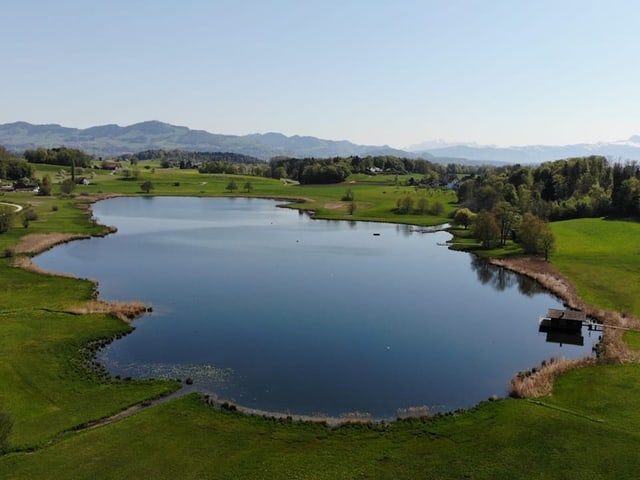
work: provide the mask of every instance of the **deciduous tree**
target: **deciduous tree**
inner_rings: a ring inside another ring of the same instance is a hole
[[[470,224],[471,225],[476,216],[470,209],[466,208],[460,208],[455,212],[454,217],[454,223],[457,225],[462,225],[466,230]]]
[[[155,188],[152,182],[148,180],[141,184],[141,188],[143,191],[144,192],[148,194],[149,192]]]
[[[500,235],[500,231],[494,214],[483,209],[477,216],[474,223],[473,232],[476,239],[481,242],[483,248],[491,248],[499,239]]]
[[[549,225],[533,214],[528,213],[524,215],[519,231],[519,239],[526,253],[537,254],[544,254],[547,261],[549,256],[555,250],[555,237]]]
[[[5,233],[9,231],[11,227],[13,220],[14,214],[14,210],[12,207],[4,205],[0,205],[0,233]]]
[[[231,193],[232,193],[239,188],[234,180],[231,180],[227,185],[225,189]]]

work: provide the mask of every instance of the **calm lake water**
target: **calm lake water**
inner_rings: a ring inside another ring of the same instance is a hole
[[[511,376],[552,356],[578,357],[588,355],[597,338],[585,336],[585,347],[547,343],[536,322],[550,308],[563,308],[560,302],[526,278],[487,265],[469,254],[451,251],[441,245],[451,237],[447,232],[416,233],[410,227],[384,224],[314,220],[294,210],[277,208],[274,201],[245,198],[113,198],[94,205],[94,213],[101,223],[118,226],[118,234],[62,245],[35,258],[42,268],[99,280],[99,295],[108,300],[142,300],[153,307],[153,313],[133,322],[137,330],[112,344],[98,356],[115,376],[192,378],[199,388],[248,407],[300,414],[337,414],[360,411],[378,418],[395,417],[398,408],[425,406],[437,411],[468,407],[493,395],[504,396]]]

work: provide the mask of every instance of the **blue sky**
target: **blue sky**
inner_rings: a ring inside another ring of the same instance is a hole
[[[0,6],[0,59],[0,124],[21,120],[81,127],[111,123],[125,125],[151,119],[226,134],[277,132],[400,147],[434,139],[502,145],[559,144],[619,140],[640,133],[640,2],[633,0],[297,0],[4,0]]]

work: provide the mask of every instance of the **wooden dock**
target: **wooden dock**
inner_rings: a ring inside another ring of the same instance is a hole
[[[569,310],[549,309],[546,317],[540,318],[539,325],[539,333],[547,333],[547,341],[553,343],[578,345],[580,346],[584,345],[584,338],[582,335],[582,326],[588,327],[589,331],[603,331],[603,325],[589,320],[585,312],[573,310]]]

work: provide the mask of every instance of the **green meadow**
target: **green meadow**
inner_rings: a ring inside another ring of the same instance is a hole
[[[633,221],[613,221],[602,219],[581,219],[552,223],[552,229],[558,240],[558,247],[553,259],[554,265],[571,279],[577,287],[580,294],[585,300],[612,310],[624,311],[640,318],[640,223]]]
[[[0,456],[0,479],[239,478],[390,478],[511,479],[515,478],[570,479],[638,478],[637,453],[640,448],[640,365],[602,365],[568,372],[557,381],[551,396],[530,400],[504,399],[484,402],[473,409],[440,416],[381,424],[349,424],[331,428],[324,424],[244,415],[210,406],[197,394],[175,399],[104,426],[86,430],[82,426],[175,390],[179,382],[137,381],[107,378],[92,362],[90,344],[127,333],[131,327],[113,316],[68,314],[69,307],[94,297],[96,285],[86,280],[43,275],[11,267],[14,257],[0,258],[0,412],[9,413],[15,422],[8,440],[8,452]],[[448,191],[416,190],[390,178],[351,178],[343,185],[305,186],[254,177],[207,175],[173,169],[148,168],[132,181],[100,171],[89,186],[77,186],[73,198],[61,198],[55,188],[53,197],[39,197],[29,193],[6,193],[0,200],[30,206],[39,216],[24,229],[18,219],[10,233],[0,235],[0,253],[15,248],[22,235],[47,232],[101,234],[103,229],[90,223],[90,212],[82,208],[95,193],[142,195],[140,185],[147,180],[154,182],[153,195],[228,195],[227,186],[233,180],[239,188],[231,194],[301,200],[292,207],[313,210],[319,217],[432,225],[446,222],[455,208],[455,195]],[[588,302],[640,316],[639,291],[640,264],[637,240],[640,226],[633,222],[588,219],[553,223],[558,249],[551,262],[572,280]],[[426,196],[429,205],[439,201],[444,208],[440,215],[402,215],[394,213],[397,200],[407,195]],[[356,209],[351,216],[342,198],[348,188],[353,191]],[[626,337],[633,348],[640,349],[640,336],[631,333]],[[55,167],[43,167],[41,171],[56,175]]]

